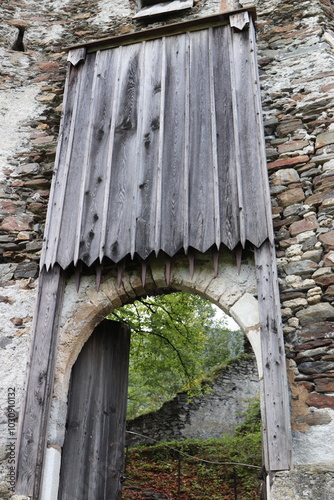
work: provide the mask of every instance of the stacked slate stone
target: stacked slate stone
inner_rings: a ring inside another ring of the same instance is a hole
[[[326,408],[334,409],[334,170],[334,106],[333,91],[334,87],[333,56],[334,40],[328,18],[328,4],[324,2],[318,4],[308,1],[282,6],[277,10],[270,1],[261,4],[258,21],[259,31],[259,60],[263,101],[269,178],[272,200],[273,223],[275,231],[283,324],[290,369],[290,387],[292,396],[293,430],[305,431],[312,425],[329,423],[331,419],[328,413],[314,410]],[[262,15],[267,17],[262,22]]]

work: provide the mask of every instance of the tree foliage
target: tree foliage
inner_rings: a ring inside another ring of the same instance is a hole
[[[144,298],[136,301],[132,304],[124,306],[113,313],[110,318],[127,323],[132,331],[131,341],[128,404],[128,417],[132,418],[143,412],[152,411],[160,407],[162,403],[173,397],[181,389],[191,387],[211,369],[221,364],[229,358],[242,353],[243,335],[239,332],[231,332],[227,329],[225,321],[216,317],[216,311],[211,303],[195,295],[180,292],[167,295]]]

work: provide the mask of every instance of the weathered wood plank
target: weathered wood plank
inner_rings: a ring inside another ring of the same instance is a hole
[[[134,202],[132,223],[135,227],[132,238],[131,254],[137,253],[145,260],[154,249],[155,245],[155,224],[156,214],[157,174],[160,151],[160,126],[163,119],[161,115],[162,65],[163,61],[162,52],[163,40],[154,40],[146,43],[143,49],[143,58],[144,66],[141,83],[142,97],[139,104],[140,108],[139,113],[141,117],[139,126],[136,155],[137,169],[136,181],[134,185],[135,190],[133,198]]]
[[[216,105],[215,90],[214,67],[214,46],[215,40],[213,36],[213,30],[211,27],[208,31],[209,69],[209,76],[208,74],[210,89],[211,134],[212,156],[213,180],[213,192],[214,214],[214,225],[215,243],[218,250],[221,243],[221,238],[219,192],[219,172],[218,161],[217,138]]]
[[[265,454],[267,471],[286,470],[291,467],[291,439],[290,418],[284,342],[281,321],[280,303],[277,280],[277,269],[274,248],[268,240],[259,248],[255,248],[255,257],[257,277],[260,323],[263,372],[264,404],[265,413],[263,420],[264,431],[267,436]]]
[[[242,197],[242,207],[245,223],[245,240],[249,241],[258,247],[268,235],[267,220],[264,216],[266,212],[266,201],[264,196],[259,196],[259,179],[261,179],[261,170],[263,151],[261,151],[258,137],[263,131],[258,127],[257,116],[259,110],[255,107],[254,96],[255,76],[252,71],[250,45],[250,36],[249,29],[239,32],[232,32],[232,42],[234,74],[235,101],[235,112],[237,116],[238,127],[240,169],[240,200]],[[254,137],[254,130],[258,131]]]
[[[83,348],[72,370],[71,382],[68,405],[67,430],[63,449],[58,500],[119,500],[121,496],[121,476],[123,472],[123,458],[124,450],[128,371],[129,359],[130,331],[126,325],[105,319],[96,329]]]
[[[102,209],[100,216],[102,219],[102,225],[99,254],[99,259],[101,263],[107,254],[106,249],[108,224],[110,189],[112,174],[112,170],[111,168],[114,150],[115,131],[117,115],[116,111],[120,93],[120,78],[116,77],[115,84],[113,91],[113,100],[111,100],[112,111],[108,141],[105,158],[104,159],[106,171]],[[113,68],[115,75],[119,75],[122,62],[123,47],[118,48],[113,50],[114,65]]]
[[[213,184],[213,169],[210,102],[209,63],[208,30],[204,30],[192,34],[190,41],[190,82],[196,86],[196,92],[190,92],[190,121],[191,127],[189,141],[190,145],[189,160],[189,190],[188,194],[189,212],[189,246],[204,252],[215,243]]]
[[[85,170],[82,168],[85,163],[86,146],[89,139],[89,132],[88,127],[89,119],[91,94],[93,83],[94,69],[96,54],[92,54],[86,57],[85,64],[81,65],[79,69],[82,73],[81,78],[83,83],[79,90],[80,94],[75,119],[75,129],[73,132],[73,141],[68,160],[70,164],[68,171],[67,182],[63,200],[63,211],[58,244],[58,261],[62,268],[66,268],[69,262],[73,262],[75,249],[76,235],[76,230],[80,217],[80,204],[79,204],[81,189],[85,179]],[[62,184],[62,179],[59,175],[59,183]]]
[[[63,271],[56,264],[53,269],[47,272],[43,268],[40,274],[32,342],[24,401],[21,408],[20,415],[19,432],[20,440],[18,444],[17,475],[16,493],[29,496],[34,500],[39,499],[39,492],[44,453],[46,445],[47,427],[52,396],[57,341],[58,319],[62,301],[65,278]]]
[[[233,44],[233,35],[232,30],[228,29],[227,32],[228,40],[229,60],[230,64],[231,86],[232,108],[233,126],[233,130],[234,144],[233,144],[235,163],[235,172],[237,188],[238,211],[239,227],[239,241],[244,248],[247,237],[246,234],[245,211],[245,205],[243,197],[242,182],[241,148],[240,125],[241,117],[239,116],[237,104],[238,100],[237,91],[238,93],[237,80],[240,73],[236,66],[240,65],[238,58],[235,60],[236,55]]]
[[[272,219],[272,210],[268,176],[267,162],[265,141],[264,124],[262,112],[260,81],[257,58],[256,40],[255,27],[252,19],[250,19],[249,26],[249,50],[253,57],[250,57],[251,73],[251,78],[253,82],[253,95],[255,123],[255,127],[257,131],[256,138],[258,142],[259,157],[257,158],[258,164],[260,182],[263,195],[265,213],[261,215],[263,228],[262,237],[267,234],[268,238],[272,245],[274,245],[274,235]],[[257,242],[257,246],[262,244],[261,237]]]
[[[76,121],[76,114],[78,105],[82,73],[79,69],[68,65],[68,69],[64,95],[63,109],[54,170],[54,177],[51,188],[49,204],[46,221],[43,252],[41,256],[40,265],[41,269],[45,264],[47,270],[59,259],[57,254],[60,228],[63,214],[63,206],[70,164],[71,152]]]
[[[162,167],[162,177],[161,208],[162,215],[160,225],[160,248],[170,256],[174,255],[183,246],[184,214],[183,210],[184,204],[183,166],[184,162],[185,122],[186,104],[188,102],[185,85],[187,66],[186,56],[187,46],[187,38],[183,36],[177,36],[166,39],[166,65],[165,88],[165,98],[166,104],[164,116],[164,125]]]
[[[134,161],[136,154],[136,146],[138,119],[138,97],[140,89],[139,59],[140,55],[140,45],[136,44],[131,46],[122,47],[122,62],[119,75],[119,80],[120,91],[116,109],[115,108],[116,118],[112,162],[107,168],[111,168],[111,181],[109,189],[108,219],[109,223],[106,233],[106,255],[115,262],[119,262],[126,254],[130,252],[131,238],[131,203],[133,191],[132,184],[134,177]]]
[[[235,144],[233,121],[233,111],[232,92],[231,73],[230,68],[232,63],[229,58],[229,36],[228,29],[216,28],[213,31],[213,61],[215,104],[216,111],[217,147],[219,190],[220,222],[220,228],[221,242],[225,244],[230,250],[234,249],[240,240],[239,225],[239,215],[238,192],[236,169],[236,161],[235,148],[231,145]]]
[[[81,212],[79,219],[80,227],[77,226],[75,264],[78,257],[89,266],[98,258],[102,236],[104,192],[109,172],[106,168],[106,161],[108,154],[109,137],[112,119],[114,95],[117,76],[115,69],[117,65],[116,56],[116,51],[102,51],[98,56],[95,66],[95,83],[92,88],[92,96],[90,124],[90,136],[87,142],[88,147],[85,156],[85,164],[86,176],[80,198]]]

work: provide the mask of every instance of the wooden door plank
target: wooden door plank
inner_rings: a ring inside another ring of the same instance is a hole
[[[291,437],[289,404],[284,341],[281,320],[280,302],[278,288],[276,260],[274,248],[268,240],[259,248],[255,248],[255,258],[257,278],[260,322],[262,359],[263,370],[264,406],[263,424],[264,432],[267,437],[264,443],[265,449],[266,467],[268,471],[287,470],[291,468]]]
[[[251,61],[255,54],[250,51],[250,29],[245,29],[241,32],[232,30],[232,43],[234,74],[235,101],[235,110],[238,117],[237,120],[239,144],[240,172],[240,184],[242,203],[242,208],[244,215],[245,234],[244,238],[259,247],[268,235],[266,212],[266,202],[264,196],[259,195],[263,190],[260,181],[264,179],[261,173],[263,151],[260,151],[259,134],[263,133],[259,126],[257,118],[259,111],[255,105],[256,100],[254,92],[256,83]]]
[[[99,257],[101,242],[103,235],[102,230],[104,194],[108,177],[108,170],[106,166],[108,155],[108,149],[113,110],[114,95],[116,87],[117,71],[117,59],[116,50],[98,52],[95,67],[95,83],[92,87],[91,106],[91,115],[89,120],[90,134],[87,142],[88,146],[85,158],[86,177],[80,197],[81,213],[78,220],[76,240],[75,265],[78,258],[89,266]]]
[[[68,407],[67,428],[62,457],[59,493],[58,500],[119,500],[121,496],[121,478],[123,471],[123,462],[125,431],[130,335],[130,331],[126,325],[105,319],[96,329],[83,348],[72,370]]]
[[[108,226],[106,230],[106,243],[105,254],[115,262],[119,262],[130,251],[131,233],[131,209],[133,182],[135,178],[135,165],[138,119],[138,98],[140,90],[140,74],[139,70],[140,44],[122,47],[122,61],[119,74],[119,96],[115,111],[116,117],[113,146],[112,164],[107,166],[111,169],[108,206]]]
[[[18,444],[17,475],[16,494],[26,495],[35,500],[39,499],[39,492],[47,432],[47,427],[52,396],[57,341],[58,321],[61,305],[65,280],[64,273],[57,264],[48,272],[42,269],[39,279],[38,293],[34,323],[32,342],[24,401],[21,408],[20,415],[19,432],[20,440]]]
[[[85,170],[83,166],[86,162],[87,146],[89,139],[89,130],[90,102],[92,89],[94,78],[95,53],[87,56],[85,62],[80,68],[82,72],[82,79],[83,83],[80,87],[79,92],[80,92],[77,110],[75,120],[75,127],[72,147],[71,148],[70,163],[63,203],[63,211],[57,253],[57,261],[63,268],[67,268],[68,264],[74,261],[75,241],[77,225],[80,217],[80,195],[82,187],[85,181]],[[62,179],[58,175],[58,182],[62,184]]]
[[[155,231],[157,192],[159,158],[161,141],[160,142],[161,127],[164,119],[161,115],[162,93],[162,66],[164,59],[162,55],[163,49],[163,40],[155,40],[146,43],[142,50],[144,67],[142,73],[141,85],[142,89],[139,114],[140,118],[136,156],[137,164],[136,181],[134,185],[132,226],[133,224],[131,254],[137,253],[143,260],[155,249]]]
[[[184,35],[166,38],[165,93],[164,133],[163,138],[164,146],[162,160],[163,169],[161,176],[162,181],[161,203],[160,248],[170,256],[174,255],[183,245],[184,237],[184,198],[187,194],[184,188],[183,166],[185,161],[184,151],[186,120],[186,106],[189,101],[186,86],[186,75],[189,70],[187,63],[188,37]]]
[[[234,249],[240,240],[239,223],[239,215],[238,192],[236,169],[236,157],[233,118],[232,86],[230,69],[231,65],[229,50],[229,26],[216,28],[213,31],[213,71],[214,75],[215,115],[217,135],[217,148],[219,191],[220,225],[221,242],[225,244],[230,250]]]
[[[69,63],[64,94],[63,111],[61,122],[56,155],[54,171],[54,177],[51,188],[50,196],[45,228],[44,243],[40,263],[41,269],[45,264],[47,271],[57,260],[59,235],[63,213],[63,205],[69,171],[72,148],[74,137],[74,132],[76,125],[76,115],[78,108],[79,97],[82,78],[82,74],[81,67],[74,67]]]
[[[195,248],[201,252],[208,250],[215,241],[213,186],[214,182],[212,148],[212,132],[209,89],[210,83],[208,29],[192,34],[190,50],[190,83],[196,86],[196,92],[191,92],[190,97],[190,125],[191,123],[189,142],[190,149],[189,154],[189,190],[188,194],[189,212],[189,246]]]

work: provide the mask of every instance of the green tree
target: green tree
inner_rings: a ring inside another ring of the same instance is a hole
[[[242,352],[243,336],[241,332],[230,332],[227,328],[224,319],[217,319],[215,310],[211,303],[196,295],[179,292],[171,294],[140,299],[115,311],[109,318],[127,323],[132,330],[130,357],[128,404],[128,415],[130,419],[141,413],[157,409],[166,401],[172,398],[179,390],[191,387],[210,370],[222,363],[228,358],[236,356]]]

